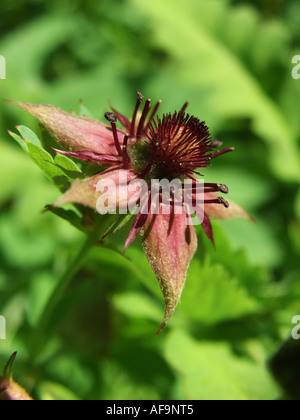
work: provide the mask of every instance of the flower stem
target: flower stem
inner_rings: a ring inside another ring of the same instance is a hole
[[[33,331],[30,353],[31,353],[32,360],[35,360],[41,352],[45,343],[46,334],[48,329],[49,323],[57,305],[62,298],[65,292],[74,276],[82,266],[86,259],[90,250],[98,241],[106,230],[113,216],[107,215],[105,216],[99,216],[92,232],[88,236],[76,256],[70,263],[60,278],[48,301],[40,318],[38,325]]]

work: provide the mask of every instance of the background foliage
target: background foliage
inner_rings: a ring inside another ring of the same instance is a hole
[[[0,341],[0,361],[2,366],[13,351],[19,350],[14,377],[37,399],[275,399],[285,396],[297,398],[300,394],[291,384],[288,373],[296,371],[292,357],[285,359],[285,353],[273,362],[272,372],[280,383],[285,376],[284,390],[278,386],[268,367],[270,358],[290,335],[292,318],[300,312],[300,272],[298,260],[300,248],[300,195],[299,190],[300,82],[291,78],[291,58],[300,52],[300,6],[297,0],[232,1],[228,0],[114,0],[51,0],[1,0],[0,52],[7,60],[7,80],[1,80],[1,98],[36,103],[47,103],[78,112],[80,98],[96,118],[102,119],[110,103],[127,115],[132,111],[137,87],[154,100],[163,99],[162,112],[173,111],[189,99],[191,113],[206,121],[215,137],[224,141],[226,146],[236,146],[236,151],[206,170],[205,180],[226,183],[230,188],[230,198],[246,208],[256,220],[255,225],[241,219],[214,224],[216,252],[199,230],[199,249],[192,263],[184,293],[175,315],[161,335],[156,338],[155,333],[163,315],[163,303],[158,284],[137,241],[128,251],[125,258],[120,254],[127,230],[112,236],[106,247],[94,248],[56,308],[44,331],[45,347],[35,348],[42,313],[59,278],[84,240],[84,235],[69,224],[49,212],[41,214],[41,210],[59,197],[59,191],[8,135],[7,128],[17,133],[15,125],[29,126],[36,134],[41,133],[33,117],[7,103],[0,101],[0,314],[7,318],[7,340]],[[299,345],[294,343],[294,352],[299,352]],[[293,384],[300,383],[297,374]]]

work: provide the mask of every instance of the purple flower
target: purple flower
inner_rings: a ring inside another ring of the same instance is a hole
[[[228,193],[228,188],[223,184],[200,182],[198,170],[207,167],[214,158],[233,150],[233,147],[215,151],[222,143],[212,139],[208,128],[204,122],[186,113],[187,102],[179,112],[166,114],[161,118],[156,117],[160,102],[156,103],[151,113],[151,100],[146,100],[143,109],[139,111],[144,100],[142,94],[138,90],[138,98],[130,121],[114,109],[105,115],[109,125],[88,118],[74,116],[50,105],[34,105],[16,102],[16,104],[36,117],[65,150],[55,150],[59,153],[106,167],[106,169],[89,178],[74,181],[70,188],[54,205],[59,206],[69,203],[77,203],[96,209],[98,200],[105,192],[98,188],[100,182],[113,182],[116,187],[117,194],[115,204],[118,211],[124,210],[135,194],[130,185],[134,181],[143,180],[147,187],[128,237],[125,244],[125,250],[140,233],[144,251],[159,282],[165,301],[165,316],[159,332],[171,317],[180,298],[185,282],[190,262],[197,249],[197,239],[189,205],[185,202],[188,196],[195,205],[195,211],[207,236],[213,243],[213,236],[210,218],[221,219],[240,217],[251,219],[245,210],[219,196],[219,193]],[[160,189],[154,197],[151,188],[152,180],[171,180],[178,179],[182,185],[181,195],[165,200]],[[117,120],[123,125],[123,130],[117,129]],[[154,198],[158,200],[155,207],[152,203]],[[200,202],[197,193],[202,193]],[[191,182],[186,186],[187,179]]]

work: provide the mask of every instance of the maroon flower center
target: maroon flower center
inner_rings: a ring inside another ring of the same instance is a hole
[[[205,123],[181,111],[178,113],[163,115],[162,119],[152,122],[149,127],[149,132],[146,133],[148,140],[146,141],[149,145],[152,151],[152,157],[153,163],[166,169],[166,171],[176,177],[181,177],[195,174],[195,169],[208,166],[212,154],[213,148],[211,144],[211,137],[208,128]]]
[[[207,167],[212,159],[235,149],[231,147],[214,152],[214,149],[221,146],[222,142],[212,139],[208,128],[205,123],[197,118],[185,113],[188,103],[187,101],[179,112],[166,114],[161,118],[155,116],[160,105],[160,100],[155,106],[150,116],[151,100],[147,100],[142,111],[139,116],[139,110],[144,98],[139,90],[138,96],[131,121],[113,109],[113,113],[109,112],[104,115],[110,121],[119,161],[123,168],[133,170],[139,178],[143,178],[150,184],[152,179],[160,180],[165,179],[169,180],[190,178],[194,180],[191,193],[195,192],[197,188],[204,189],[205,193],[216,192],[228,193],[228,189],[224,184],[210,183],[205,183],[199,186],[195,175],[202,175],[196,170]],[[117,119],[121,122],[127,132],[121,144],[116,126]],[[228,207],[227,201],[219,197],[204,200],[205,203],[217,203]]]

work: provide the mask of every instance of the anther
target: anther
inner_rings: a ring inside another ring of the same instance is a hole
[[[229,188],[224,184],[218,184],[217,187],[218,185],[218,190],[223,193],[226,194],[228,194],[229,190]]]
[[[229,204],[227,200],[226,200],[222,197],[217,197],[214,199],[208,199],[204,200],[204,203],[207,204],[222,204],[224,207],[229,208]]]
[[[113,123],[117,123],[117,116],[112,112],[107,112],[105,113],[105,117],[109,122]]]
[[[211,142],[211,146],[214,148],[218,148],[222,146],[223,144],[223,142],[219,140],[214,140]]]
[[[144,100],[144,97],[140,90],[137,90],[138,99],[140,102],[141,104]]]
[[[218,200],[220,204],[223,204],[225,208],[229,208],[229,204],[227,200],[226,200],[222,197],[218,197]]]

